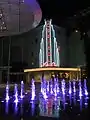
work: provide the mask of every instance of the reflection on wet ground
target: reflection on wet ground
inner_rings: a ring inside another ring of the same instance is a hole
[[[73,86],[69,86],[74,83],[67,83],[69,84],[67,88],[64,89],[64,80],[62,84],[63,88],[59,86],[59,91],[58,88],[56,93],[53,85],[53,89],[49,87],[49,93],[45,91],[47,89],[48,90],[48,86],[44,89],[44,87],[40,87],[42,86],[38,84],[37,83],[35,87],[32,81],[32,87],[31,92],[25,93],[27,92],[24,92],[23,84],[21,84],[22,91],[18,91],[17,85],[15,85],[13,93],[15,95],[11,95],[11,92],[9,91],[8,90],[8,87],[6,87],[6,91],[5,96],[8,98],[7,96],[9,96],[9,97],[8,101],[6,98],[1,98],[0,101],[0,120],[10,118],[14,120],[15,119],[21,119],[21,118],[25,120],[32,119],[41,119],[41,117],[43,117],[42,119],[46,118],[48,119],[55,118],[53,119],[70,120],[79,120],[81,119],[86,120],[88,115],[88,108],[89,94],[85,94],[85,86],[80,88],[80,84],[82,83],[79,83],[79,87],[75,87],[75,92]],[[43,93],[42,93],[43,91],[45,92]],[[46,84],[48,85],[48,83]],[[8,91],[8,94],[7,93]]]

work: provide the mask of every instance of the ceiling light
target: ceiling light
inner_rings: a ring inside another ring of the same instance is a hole
[[[75,32],[78,32],[78,30],[75,30]]]

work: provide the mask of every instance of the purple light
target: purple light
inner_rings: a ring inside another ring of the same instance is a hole
[[[43,93],[43,82],[41,80],[41,93]]]
[[[80,100],[83,95],[82,94],[82,92],[81,81],[80,79],[79,82],[79,94]]]
[[[59,93],[60,89],[59,90],[59,86],[57,86],[57,93]]]
[[[49,81],[47,81],[47,92],[49,92]]]
[[[74,92],[74,99],[73,97],[74,105],[76,105],[76,95],[75,97],[76,94]]]
[[[73,92],[76,92],[75,83],[75,81],[73,81]]]
[[[49,82],[48,80],[48,85],[46,85],[46,80],[42,80],[41,83],[41,92],[43,96],[44,99],[47,99],[47,92],[49,89]]]
[[[32,112],[32,117],[34,115],[35,105],[34,101],[33,100],[31,104]]]
[[[72,103],[72,98],[71,100],[72,94],[69,94],[70,106]]]
[[[80,99],[80,110],[82,110],[82,99]]]
[[[69,82],[69,94],[71,94],[72,93],[71,82],[70,80]]]
[[[35,87],[34,80],[32,78],[32,83],[31,92],[32,90],[31,98],[32,102],[35,98]]]
[[[5,97],[6,101],[7,102],[8,102],[10,98],[9,97],[9,86],[7,82],[6,89],[6,99]]]
[[[15,95],[15,99],[14,102],[17,103],[18,101],[18,93],[17,84],[15,84],[14,91]]]
[[[88,94],[86,82],[86,79],[84,79],[84,90],[86,97]]]
[[[22,117],[23,114],[23,104],[21,102],[20,109],[20,113]]]
[[[65,101],[65,95],[63,93],[63,102],[62,100],[64,109],[65,111],[65,106],[66,108],[65,103],[66,99]]]
[[[87,89],[85,89],[85,94],[87,97],[88,94]]]
[[[53,94],[53,87],[51,83],[50,88],[50,93]]]
[[[5,111],[8,115],[8,113],[9,108],[8,110],[9,105],[8,107],[9,103],[7,100],[5,108]]]
[[[65,94],[65,80],[64,79],[61,81],[61,85],[62,93]]]
[[[79,96],[81,99],[82,95],[82,90],[80,86],[79,90],[80,88],[79,92]]]
[[[48,98],[46,94],[46,92],[44,92],[43,96],[45,100]]]
[[[14,110],[15,114],[17,114],[18,108],[18,102],[16,100]]]
[[[56,89],[55,88],[54,92],[55,98],[57,95]]]
[[[23,94],[24,84],[22,80],[21,82],[21,93],[20,98],[23,99],[24,95]]]

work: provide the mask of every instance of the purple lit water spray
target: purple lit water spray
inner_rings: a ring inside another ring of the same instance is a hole
[[[79,80],[79,96],[81,100],[82,94],[82,89],[81,84],[81,80]]]
[[[72,92],[71,81],[69,81],[69,94],[73,93]]]
[[[24,89],[24,83],[25,82],[21,81],[21,93],[20,97],[21,99],[25,96],[23,95]]]
[[[41,93],[43,93],[43,80],[41,78]]]
[[[61,85],[62,93],[65,94],[65,80],[64,79],[61,81]]]
[[[84,81],[84,92],[87,97],[88,94],[87,87],[86,80],[85,78]]]
[[[14,102],[17,103],[18,103],[18,91],[17,84],[15,84],[14,89],[15,98]]]
[[[6,90],[6,99],[5,97],[7,103],[9,100],[9,86],[7,81]]]
[[[73,81],[73,92],[75,93],[76,92],[75,81],[74,79]]]
[[[43,95],[44,99],[47,99],[47,89],[46,80],[44,80],[43,85]]]
[[[51,78],[50,85],[50,94],[53,94],[53,85],[52,80]]]
[[[49,91],[49,81],[47,81],[47,94]]]
[[[35,83],[34,79],[32,79],[32,83],[31,90],[32,94],[31,92],[31,100],[34,100],[35,98]]]
[[[54,92],[55,98],[57,95],[57,82],[55,77],[54,79]]]

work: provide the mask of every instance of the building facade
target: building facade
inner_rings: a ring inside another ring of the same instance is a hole
[[[45,20],[45,24],[43,25],[42,36],[40,44],[39,59],[39,67],[52,67],[50,66],[55,67],[59,67],[60,65],[59,49],[56,39],[55,35],[55,31],[51,22],[51,20]]]
[[[10,39],[11,39],[10,56],[10,62],[11,64],[16,62],[17,63],[27,63],[27,67],[30,68],[40,67],[39,66],[39,58],[41,38],[42,38],[43,25],[40,26],[27,33],[22,34],[17,36],[5,37],[0,38],[0,66],[6,65],[6,66],[8,65],[8,61],[9,45]],[[66,35],[66,29],[58,27],[58,26],[53,25],[53,30],[51,30],[55,32],[55,38],[54,38],[52,34],[52,42],[53,40],[52,47],[52,48],[54,51],[53,46],[55,45],[54,43],[54,39],[56,38],[57,48],[59,48],[59,63],[60,67],[75,67],[80,65],[84,65],[86,63],[85,60],[84,48],[84,44],[83,40],[80,40],[80,33],[78,32],[72,32],[70,36],[68,38]],[[55,62],[55,58],[54,57],[55,55],[53,50],[52,53],[52,62]],[[44,53],[45,55],[46,57],[46,53]],[[44,60],[45,63],[46,60]],[[47,58],[43,58],[45,59]],[[43,40],[44,42],[44,39]]]

